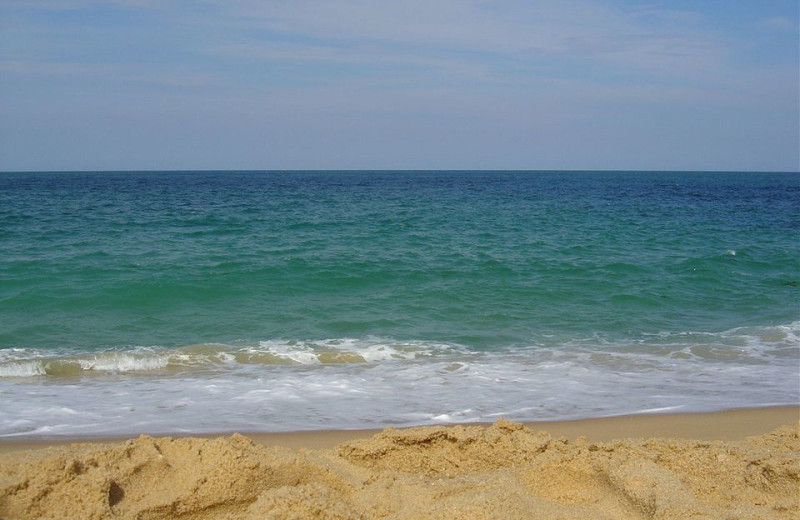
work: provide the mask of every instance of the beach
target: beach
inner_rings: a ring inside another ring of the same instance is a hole
[[[686,2],[613,0],[460,2],[266,1],[204,2],[0,0],[0,520],[643,520],[800,520],[800,47],[800,2]]]
[[[798,518],[800,367],[798,199],[800,176],[782,172],[340,171],[23,172],[0,175],[0,224],[4,240],[0,269],[0,519],[239,519],[792,518]]]
[[[778,407],[699,414],[650,415],[522,425],[501,419],[491,425],[432,426],[374,431],[303,432],[292,434],[189,437],[149,437],[76,443],[4,443],[0,457],[0,517],[6,520],[36,518],[208,519],[313,518],[326,519],[507,518],[796,518],[800,510],[800,408]]]

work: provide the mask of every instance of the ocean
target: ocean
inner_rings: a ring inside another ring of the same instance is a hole
[[[80,172],[0,173],[0,435],[5,438],[276,431],[395,427],[437,423],[550,420],[664,412],[688,412],[800,403],[800,173],[497,171],[204,171],[200,172]]]

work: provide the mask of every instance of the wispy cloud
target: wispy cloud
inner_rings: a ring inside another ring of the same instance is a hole
[[[798,29],[798,25],[797,21],[791,19],[783,16],[775,16],[771,17],[765,18],[759,22],[759,26],[763,29],[772,30],[792,32],[792,31],[796,32]]]
[[[94,6],[115,7],[131,9],[151,9],[170,1],[160,2],[157,0],[3,0],[3,7],[8,8],[49,11],[66,11],[83,9]]]
[[[221,143],[253,159],[284,157],[288,167],[368,166],[361,158],[394,157],[394,164],[406,164],[409,142],[427,151],[416,166],[449,167],[459,154],[490,168],[494,159],[519,167],[546,156],[558,167],[559,154],[583,156],[581,167],[593,167],[590,157],[670,160],[682,146],[697,152],[683,163],[711,158],[728,168],[747,149],[757,158],[779,153],[785,165],[797,147],[797,26],[792,9],[760,8],[753,3],[732,26],[702,3],[642,2],[622,0],[400,0],[377,2],[370,0],[2,0],[0,6],[0,111],[20,130],[28,127],[33,110],[41,122],[51,116],[66,128],[57,135],[82,135],[68,130],[86,118],[93,142],[113,139],[145,139],[162,151],[184,131],[205,145],[185,147],[186,157],[235,156],[219,149]],[[138,120],[137,134],[129,136],[119,123],[105,134],[99,130],[106,120]],[[49,126],[42,123],[28,131],[45,143]],[[2,152],[23,147],[16,136],[7,137]],[[349,164],[325,164],[325,157],[348,157]],[[318,154],[315,163],[299,163],[309,152]],[[630,148],[633,141],[649,151],[647,157]],[[656,152],[666,136],[671,140],[669,151]],[[168,127],[173,137],[155,138]]]
[[[386,54],[412,56],[435,53],[448,56],[450,60],[490,61],[499,57],[527,61],[554,59],[568,60],[584,59],[607,60],[610,64],[642,71],[673,70],[677,66],[701,69],[716,65],[725,47],[716,36],[680,23],[686,16],[658,10],[659,24],[643,23],[641,12],[628,12],[594,2],[570,0],[560,2],[520,1],[489,3],[474,1],[440,1],[400,0],[389,3],[377,3],[364,0],[333,0],[323,3],[304,0],[289,2],[262,2],[242,0],[215,4],[218,16],[267,33],[295,39],[317,49],[322,41],[326,47],[360,44],[373,45]]]
[[[201,2],[125,0],[106,2],[79,0],[14,2],[9,5],[43,9],[76,9],[100,7],[149,12],[168,28],[157,35],[179,59],[210,60],[225,58],[243,65],[244,61],[290,63],[301,78],[314,68],[361,67],[360,74],[395,76],[415,67],[423,76],[472,81],[501,82],[545,74],[570,77],[579,74],[606,81],[621,76],[625,81],[658,82],[680,74],[684,81],[694,77],[700,81],[715,80],[730,50],[721,36],[688,23],[691,13],[644,7],[624,9],[589,0],[483,2],[476,0],[462,0],[373,2],[366,0],[295,0],[291,2],[248,0],[205,0]],[[75,50],[88,61],[102,49]],[[131,33],[129,46],[153,35]],[[119,36],[110,30],[105,32],[110,42]],[[173,27],[180,27],[180,37],[168,33]],[[96,32],[98,27],[85,27],[87,32]],[[247,73],[244,65],[236,73]],[[189,4],[203,8],[188,9]]]

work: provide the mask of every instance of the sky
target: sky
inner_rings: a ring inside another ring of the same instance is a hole
[[[681,0],[659,1],[591,0],[194,0],[0,0],[0,170],[327,169],[560,169],[800,171],[800,45],[798,0]]]

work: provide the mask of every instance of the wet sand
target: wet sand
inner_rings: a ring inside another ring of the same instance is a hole
[[[800,514],[800,407],[780,407],[701,414],[651,415],[522,425],[501,420],[493,425],[413,428],[400,430],[311,432],[183,438],[169,437],[74,443],[41,439],[0,443],[0,519],[33,518],[249,519],[274,518],[364,519],[525,518],[797,518]]]

